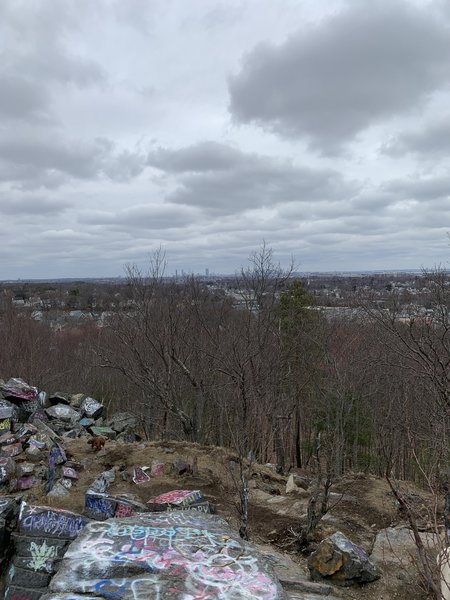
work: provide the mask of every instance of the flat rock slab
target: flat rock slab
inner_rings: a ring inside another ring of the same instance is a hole
[[[395,528],[387,528],[378,532],[370,558],[377,564],[384,568],[389,567],[397,570],[402,569],[412,573],[415,570],[418,557],[417,549],[412,531],[407,527],[397,527]],[[437,549],[441,547],[443,541],[435,534],[424,531],[419,534],[427,551],[433,551],[437,555]]]
[[[60,539],[73,540],[79,533],[86,523],[86,519],[80,515],[67,511],[51,507],[27,505],[24,501],[21,506],[19,521],[19,531],[22,536],[41,537],[47,537]]]
[[[76,598],[76,594],[107,599],[120,598],[126,600],[157,597],[172,600],[203,597],[212,600],[216,598],[279,600],[284,597],[284,592],[267,562],[254,546],[242,541],[224,520],[214,515],[178,511],[170,513],[146,513],[127,518],[89,523],[69,547],[58,572],[50,583],[48,600],[56,600],[69,593],[71,598]]]

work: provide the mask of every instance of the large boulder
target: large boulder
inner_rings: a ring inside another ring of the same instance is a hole
[[[108,426],[118,433],[121,433],[128,430],[135,431],[137,426],[137,421],[136,417],[132,414],[128,412],[121,412],[114,414],[108,422]]]
[[[82,516],[71,512],[44,506],[32,506],[23,502],[20,509],[19,522],[19,532],[14,535],[16,553],[9,567],[6,579],[5,600],[25,599],[30,600],[39,600],[46,592],[52,575],[59,566],[59,562],[69,544],[79,533],[86,521]]]
[[[85,397],[81,403],[80,409],[84,416],[89,418],[98,419],[101,415],[103,411],[104,406],[92,397]]]
[[[70,598],[82,597],[134,599],[160,597],[172,600],[203,597],[212,600],[220,598],[278,600],[285,596],[266,560],[254,547],[242,541],[223,519],[217,516],[186,512],[139,514],[134,517],[89,523],[69,548],[57,573],[49,585],[49,598],[64,598],[63,594],[70,594]]]
[[[393,528],[391,527],[381,530],[377,533],[371,556],[370,557],[375,563],[381,565],[383,570],[390,569],[394,572],[402,571],[412,575],[416,570],[417,562],[419,558],[417,548],[412,530],[409,527],[403,526]],[[442,545],[442,540],[440,536],[431,532],[420,532],[419,534],[426,551],[435,556]]]
[[[54,419],[57,419],[63,422],[67,422],[71,423],[76,422],[80,419],[80,415],[78,411],[66,404],[56,404],[44,410],[48,416]]]
[[[337,585],[345,586],[349,586],[355,583],[367,583],[379,579],[380,575],[379,569],[369,558],[363,549],[359,547],[349,540],[345,535],[340,532],[336,533],[322,541],[316,551],[311,554],[308,560],[308,566],[312,580],[319,581],[327,580]]]
[[[35,387],[28,384],[20,378],[10,378],[6,383],[1,385],[1,389],[5,398],[11,398],[24,400],[29,401],[35,400],[38,394],[38,389]]]

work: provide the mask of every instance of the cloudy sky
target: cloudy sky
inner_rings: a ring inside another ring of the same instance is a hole
[[[294,255],[302,271],[417,268],[449,262],[450,198],[450,3],[438,0],[0,0],[0,212],[2,239],[0,246],[0,278],[109,276],[122,275],[124,263],[144,264],[151,251],[161,245],[166,249],[170,270],[234,272],[265,239],[282,262]]]

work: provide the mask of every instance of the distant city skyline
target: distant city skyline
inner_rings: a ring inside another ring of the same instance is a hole
[[[450,195],[450,69],[450,5],[440,0],[276,0],[201,0],[194,2],[127,0],[99,0],[81,3],[74,0],[2,0],[0,7],[0,46],[2,53],[0,108],[0,215],[3,237],[0,247],[0,279],[114,277],[123,275],[126,263],[143,266],[152,252],[161,245],[166,250],[169,272],[232,273],[247,264],[247,257],[265,241],[281,264],[287,264],[293,254],[301,271],[314,272],[429,268],[449,265]]]

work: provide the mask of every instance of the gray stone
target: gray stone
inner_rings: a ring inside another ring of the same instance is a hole
[[[69,511],[47,507],[29,505],[23,501],[21,508],[19,522],[19,531],[22,536],[43,537],[47,537],[69,540],[75,539],[86,523],[86,519],[80,515]]]
[[[15,600],[19,599],[34,600],[40,600],[44,591],[46,590],[41,589],[32,589],[24,587],[13,585],[9,585],[5,591],[4,600]]]
[[[43,460],[44,456],[43,452],[41,450],[34,446],[29,446],[25,451],[25,453],[27,457],[31,462],[38,463],[42,460]]]
[[[139,514],[128,518],[110,519],[101,523],[89,523],[68,549],[58,572],[50,583],[50,593],[57,593],[92,595],[99,599],[116,597],[122,599],[163,597],[172,600],[181,600],[188,597],[231,598],[238,600],[248,599],[281,600],[284,596],[283,590],[264,559],[254,546],[242,541],[225,521],[216,516],[187,512]],[[108,552],[99,559],[97,540],[107,543]]]
[[[411,573],[415,570],[418,557],[417,549],[411,529],[405,526],[383,529],[377,533],[372,552],[370,558],[377,564],[386,567],[391,567],[397,571],[403,570]],[[435,551],[442,546],[442,541],[439,536],[430,532],[420,532],[421,539],[426,549]]]
[[[299,489],[296,483],[295,482],[294,476],[292,473],[288,478],[286,485],[286,491],[285,489],[286,494],[289,494],[294,493]]]
[[[105,493],[111,483],[115,482],[115,468],[105,471],[99,475],[89,487],[88,492],[93,492],[99,494]]]
[[[29,475],[33,474],[35,469],[35,465],[33,463],[27,462],[21,462],[16,464],[16,473],[18,477],[26,476]]]
[[[328,580],[332,583],[338,585],[347,586],[357,583],[365,583],[373,581],[380,577],[380,573],[377,567],[368,557],[364,550],[353,543],[340,532],[336,533],[322,541],[316,551],[312,553],[308,559],[308,566],[312,579],[316,581]]]
[[[35,556],[31,557],[25,557],[15,556],[13,562],[15,568],[25,569],[41,573],[45,573],[51,575],[55,573],[60,561],[46,557],[46,553],[51,552],[51,549],[45,544],[42,551],[35,545]]]
[[[32,570],[20,568],[13,565],[11,565],[8,574],[7,584],[22,587],[27,587],[33,589],[38,588],[47,588],[51,577],[48,573],[43,573]]]
[[[294,483],[300,488],[304,490],[307,490],[310,485],[311,481],[311,479],[307,477],[299,475],[294,473],[293,475]]]
[[[81,403],[80,407],[82,414],[89,418],[97,419],[102,413],[103,409],[103,405],[93,398],[89,397],[85,397]]]
[[[33,537],[14,534],[14,543],[17,556],[25,558],[32,558],[38,556],[44,556],[50,559],[57,559],[62,558],[68,544],[67,540],[63,539],[44,537]]]
[[[49,497],[56,498],[60,498],[69,495],[69,492],[67,488],[59,481],[54,484],[54,485],[47,495]]]
[[[10,378],[6,383],[1,386],[2,392],[6,398],[11,397],[28,401],[34,400],[37,396],[38,392],[37,388],[29,385],[20,378]]]
[[[61,421],[64,423],[70,422],[74,422],[79,420],[80,416],[79,412],[74,409],[70,406],[65,404],[58,404],[45,409],[48,416]]]
[[[186,473],[190,470],[189,464],[185,461],[182,459],[178,458],[173,462],[172,467],[173,471],[178,475],[182,475]]]
[[[47,443],[47,440],[57,441],[61,439],[56,432],[45,423],[41,420],[36,420],[34,424],[38,430],[41,437],[42,435],[42,439],[46,441],[47,448],[50,449],[51,447],[51,442]]]
[[[16,406],[11,402],[7,400],[2,398],[0,401],[0,419],[17,419],[17,415],[18,411]]]
[[[85,497],[85,503],[84,514],[89,518],[99,521],[103,521],[108,519],[114,517],[117,505],[116,500],[104,493],[94,493],[88,490]]]
[[[117,434],[114,430],[109,427],[103,427],[91,426],[88,431],[94,436],[104,437],[108,439],[115,439],[117,435]]]
[[[49,396],[49,402],[51,405],[62,404],[66,404],[66,405],[70,403],[70,394],[58,392],[56,392]]]
[[[75,408],[80,408],[83,401],[86,397],[86,395],[81,393],[77,393],[79,394],[72,394],[70,397],[70,404]]]
[[[137,426],[137,421],[136,417],[132,414],[128,412],[115,413],[107,423],[112,429],[118,433],[121,433],[127,430],[135,430]]]
[[[63,438],[70,439],[75,439],[81,436],[81,430],[79,429],[71,429],[68,431],[63,433],[62,436]]]

